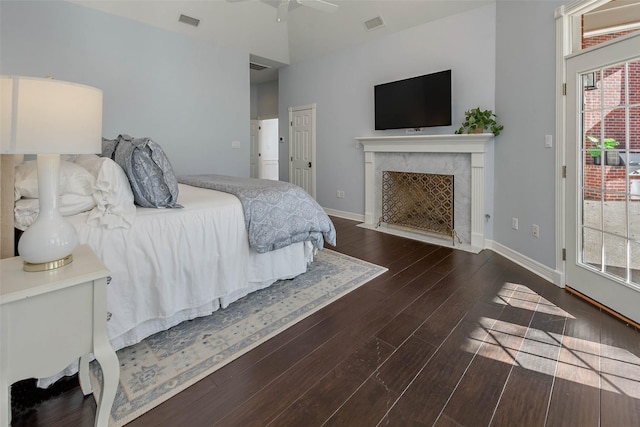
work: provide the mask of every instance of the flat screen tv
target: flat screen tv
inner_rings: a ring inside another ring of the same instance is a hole
[[[446,126],[451,125],[451,70],[447,70],[374,86],[375,110],[375,130]]]

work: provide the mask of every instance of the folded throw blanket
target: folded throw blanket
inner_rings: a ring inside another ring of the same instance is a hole
[[[261,253],[283,248],[293,243],[310,240],[316,248],[323,249],[323,240],[335,247],[336,241],[336,233],[334,225],[328,216],[313,198],[300,187],[287,182],[216,175],[189,175],[177,177],[179,183],[226,192],[235,195],[240,201],[244,210],[245,223],[248,231],[250,247]]]

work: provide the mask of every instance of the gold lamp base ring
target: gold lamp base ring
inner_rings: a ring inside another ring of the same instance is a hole
[[[31,272],[35,272],[46,271],[56,269],[64,266],[70,264],[73,260],[73,255],[71,254],[63,258],[57,260],[40,263],[32,263],[24,261],[23,266],[24,271]]]

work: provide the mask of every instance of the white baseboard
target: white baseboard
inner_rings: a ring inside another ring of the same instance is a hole
[[[348,212],[331,209],[327,208],[323,208],[324,211],[329,215],[330,215],[350,220],[364,222],[364,215],[360,214],[356,214]]]
[[[517,264],[559,287],[564,288],[564,275],[562,271],[556,270],[538,262],[515,251],[510,248],[492,240],[485,239],[485,248],[493,251]],[[358,214],[326,208],[323,208],[326,213],[330,215],[350,220],[364,222],[365,218],[363,214]],[[364,227],[364,224],[359,225]],[[478,251],[471,251],[476,253]]]
[[[491,250],[521,266],[548,281],[562,288],[564,287],[563,279],[563,273],[557,270],[551,268],[521,254],[499,243],[492,240],[486,240],[486,247]]]

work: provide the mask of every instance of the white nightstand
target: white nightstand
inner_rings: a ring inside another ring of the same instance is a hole
[[[107,337],[106,283],[109,272],[87,245],[80,245],[73,254],[74,260],[71,264],[54,270],[42,272],[24,272],[22,259],[18,257],[0,260],[0,426],[9,426],[11,417],[10,396],[10,385],[17,381],[29,378],[42,378],[54,375],[80,357],[80,384],[85,395],[91,393],[88,377],[88,358],[83,356],[93,353],[103,372],[104,384],[98,405],[95,426],[107,426],[119,379],[119,363]]]

